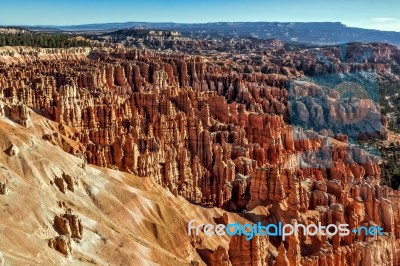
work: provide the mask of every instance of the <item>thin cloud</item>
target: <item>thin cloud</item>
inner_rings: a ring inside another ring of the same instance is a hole
[[[398,19],[394,18],[373,18],[373,21],[378,22],[394,22],[399,21]]]
[[[396,18],[382,17],[378,17],[380,18],[372,18],[373,24],[374,28],[387,31],[395,31],[399,32],[400,30],[400,19]]]

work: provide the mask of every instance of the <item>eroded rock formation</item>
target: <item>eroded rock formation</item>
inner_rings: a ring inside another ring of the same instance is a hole
[[[29,126],[30,107],[59,123],[60,135],[45,134],[42,138],[84,159],[89,164],[116,169],[144,177],[150,177],[174,194],[204,206],[220,207],[230,211],[251,210],[258,206],[270,208],[270,214],[263,216],[262,220],[271,223],[331,224],[346,223],[353,227],[378,225],[384,229],[385,235],[377,238],[354,234],[347,237],[302,236],[290,237],[286,241],[256,237],[250,242],[241,237],[232,237],[229,248],[219,247],[207,254],[206,259],[210,265],[398,265],[399,221],[399,192],[380,185],[381,177],[378,159],[361,148],[348,145],[349,140],[340,129],[346,125],[365,118],[369,123],[350,127],[355,133],[368,131],[373,121],[382,121],[382,131],[374,130],[375,137],[384,138],[386,133],[379,111],[371,101],[367,111],[356,109],[366,102],[343,103],[337,90],[329,90],[318,84],[303,84],[292,90],[287,88],[292,78],[300,76],[314,67],[313,74],[329,71],[318,67],[315,62],[301,64],[295,60],[309,60],[289,53],[293,61],[284,68],[270,53],[264,55],[271,60],[263,69],[249,62],[234,62],[225,58],[216,59],[144,50],[92,50],[89,56],[53,56],[48,60],[27,61],[14,65],[0,65],[0,84],[2,100],[11,105],[10,118],[25,127]],[[65,214],[54,219],[55,226],[63,236],[51,240],[49,245],[66,255],[70,253],[69,237],[82,240],[82,226],[77,216]],[[54,182],[61,192],[74,191],[74,181],[69,175],[55,177]],[[310,120],[320,128],[317,132],[290,125],[290,116],[293,112],[302,124]],[[367,70],[380,68],[378,64],[366,62],[356,67]],[[356,66],[350,65],[334,71],[349,71]],[[307,101],[295,100],[304,96],[319,99]],[[333,120],[338,130],[330,129]],[[274,51],[276,57],[284,51]]]
[[[81,223],[81,221],[77,216],[72,214],[67,213],[65,214],[56,216],[54,220],[54,225],[56,229],[61,235],[65,235],[78,240],[82,239],[83,227]]]
[[[72,251],[71,245],[71,241],[70,237],[63,235],[61,235],[49,240],[49,247],[54,249],[67,256],[71,255]]]
[[[5,195],[7,195],[8,191],[8,188],[6,183],[1,181],[0,182],[0,194]]]

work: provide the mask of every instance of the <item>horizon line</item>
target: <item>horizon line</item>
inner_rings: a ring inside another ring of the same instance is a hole
[[[48,27],[63,27],[65,28],[70,27],[74,27],[94,25],[115,24],[141,23],[146,24],[173,24],[182,25],[186,24],[197,25],[207,24],[226,23],[282,23],[286,24],[295,23],[323,23],[340,24],[348,28],[362,29],[375,31],[388,32],[392,32],[399,33],[400,31],[393,30],[389,30],[373,28],[356,26],[350,26],[340,21],[220,21],[198,22],[178,22],[168,21],[158,22],[152,21],[154,22],[148,21],[123,21],[121,22],[96,22],[77,24],[1,24],[0,22],[0,27],[39,27],[43,28]]]
[[[178,24],[201,24],[224,23],[326,23],[341,24],[347,26],[345,23],[338,21],[219,21],[197,22],[185,22],[163,21],[158,21],[160,22],[154,21],[121,21],[119,22],[96,22],[76,24],[1,24],[0,22],[0,26],[55,26],[59,27],[76,26],[92,25],[107,24],[115,24],[138,23],[143,23],[156,24],[161,23],[161,24],[165,23]]]

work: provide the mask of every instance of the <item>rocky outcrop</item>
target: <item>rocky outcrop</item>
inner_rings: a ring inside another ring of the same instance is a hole
[[[24,127],[28,127],[30,123],[30,111],[28,107],[26,105],[22,104],[13,104],[11,107],[11,113],[10,115],[12,120],[16,121],[18,123]]]
[[[67,188],[69,191],[74,192],[75,188],[75,183],[72,177],[64,173],[63,172],[62,177],[57,177],[57,175],[54,179],[54,183],[58,188],[61,192],[65,194]]]
[[[273,265],[276,266],[281,265],[286,266],[290,266],[290,263],[287,256],[287,252],[283,244],[281,244],[278,249],[278,254],[276,259]]]
[[[8,188],[6,182],[4,182],[0,181],[0,194],[5,195],[9,194],[8,193]]]
[[[218,246],[216,250],[212,251],[209,251],[203,256],[204,260],[207,264],[207,265],[218,266],[231,266],[232,264],[230,263],[228,255],[226,249],[221,246]]]
[[[15,145],[13,144],[10,146],[4,151],[8,156],[13,157],[17,155],[18,155],[18,154],[20,151],[18,147]]]
[[[63,236],[58,236],[50,240],[48,244],[50,248],[52,248],[67,256],[69,256],[72,254],[71,241],[70,237],[69,236],[61,235]]]
[[[32,62],[48,60],[71,59],[84,59],[90,53],[90,48],[73,48],[65,49],[57,48],[49,49],[43,48],[21,47],[0,47],[0,63],[9,64],[16,64],[28,62]]]
[[[267,238],[259,236],[253,238],[249,241],[247,241],[245,236],[238,236],[236,235],[231,238],[229,246],[229,258],[233,266],[238,265],[259,265],[261,266],[268,265],[268,246],[269,244]]]
[[[30,31],[20,28],[8,27],[7,27],[0,27],[0,34],[22,34],[30,32]]]
[[[57,231],[62,235],[68,236],[74,239],[81,240],[83,236],[83,227],[81,223],[81,221],[78,217],[78,216],[71,214],[67,213],[62,215],[57,215],[54,219],[54,225]]]

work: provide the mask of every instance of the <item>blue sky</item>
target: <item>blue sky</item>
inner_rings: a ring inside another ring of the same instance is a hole
[[[400,0],[394,0],[252,0],[198,0],[194,1],[186,0],[116,0],[112,1],[90,0],[85,1],[79,0],[22,0],[12,1],[2,0],[0,6],[0,25],[67,25],[93,23],[137,21],[146,22],[194,22],[241,21],[279,21],[283,22],[312,21],[339,21],[349,26],[400,31]]]

